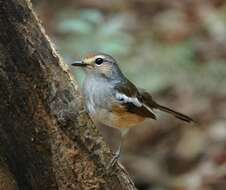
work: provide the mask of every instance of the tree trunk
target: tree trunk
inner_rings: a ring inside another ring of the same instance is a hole
[[[106,145],[84,109],[81,96],[80,96],[77,83],[73,82],[67,67],[60,59],[53,48],[31,7],[30,0],[0,0],[0,185],[1,190],[17,189],[24,190],[53,190],[57,189],[70,190],[76,189],[89,190],[89,189],[128,190],[135,189],[134,185],[123,168],[118,164],[110,172],[106,169],[112,156],[109,149]]]

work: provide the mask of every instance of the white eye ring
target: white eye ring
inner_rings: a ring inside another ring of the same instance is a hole
[[[105,61],[101,58],[97,58],[95,61],[95,63],[98,65],[100,65]]]

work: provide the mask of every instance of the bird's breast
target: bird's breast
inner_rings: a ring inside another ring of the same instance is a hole
[[[134,126],[142,122],[145,118],[134,113],[132,113],[128,112],[125,108],[118,103],[114,96],[114,86],[104,80],[93,78],[87,78],[89,79],[85,81],[83,91],[84,91],[86,106],[88,110],[89,114],[93,120],[94,121],[98,123],[102,123],[108,126],[116,128],[129,128]]]
[[[89,112],[93,114],[99,110],[100,108],[108,110],[112,109],[111,108],[111,101],[113,93],[113,86],[103,79],[95,78],[87,78],[84,84],[84,90],[83,88],[85,98],[86,106]]]

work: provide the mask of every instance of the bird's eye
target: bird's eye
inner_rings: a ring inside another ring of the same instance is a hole
[[[97,65],[101,65],[103,63],[103,59],[101,58],[97,58],[95,61],[95,62]]]

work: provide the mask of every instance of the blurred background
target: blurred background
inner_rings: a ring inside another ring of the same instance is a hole
[[[39,15],[48,34],[66,63],[79,59],[88,52],[93,51],[104,52],[110,54],[118,60],[120,66],[129,79],[137,85],[150,91],[155,99],[161,103],[193,117],[199,123],[194,126],[189,125],[165,114],[158,114],[159,121],[147,121],[141,126],[132,129],[125,140],[121,161],[129,171],[139,190],[226,190],[226,61],[226,0],[220,0],[100,0],[33,0],[34,6]],[[108,128],[105,136],[114,149],[118,142],[111,134],[116,132]],[[73,69],[76,78],[82,81],[83,73],[77,69]]]

